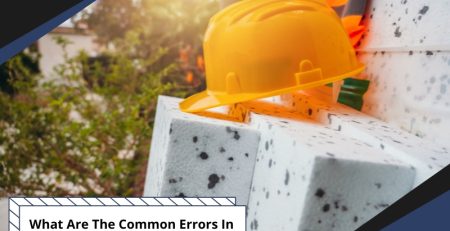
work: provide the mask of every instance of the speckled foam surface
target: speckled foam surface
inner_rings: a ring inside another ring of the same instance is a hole
[[[443,144],[448,144],[447,136],[450,129],[450,52],[412,51],[408,52],[382,53],[383,52],[372,53],[361,53],[360,57],[362,62],[367,63],[367,69],[364,75],[372,82],[369,90],[365,97],[365,104],[363,110],[366,113],[399,126],[405,130],[410,132],[418,136]]]
[[[274,98],[275,102],[291,108],[296,112],[328,126],[333,129],[341,132],[346,135],[356,136],[363,140],[366,144],[398,158],[411,165],[417,171],[415,185],[417,186],[442,169],[450,163],[450,154],[448,146],[438,144],[426,139],[420,138],[402,129],[395,125],[384,122],[340,104],[331,103],[326,99],[319,99],[321,92],[316,90],[301,92]]]
[[[186,196],[190,197],[201,196],[222,196],[237,197],[237,204],[247,204],[257,150],[259,143],[259,132],[245,124],[202,117],[196,115],[179,112],[178,105],[181,99],[160,96],[157,111],[147,175],[144,196]]]
[[[349,136],[329,127],[289,112],[284,112],[275,106],[271,111],[279,111],[270,115],[259,113],[251,115],[251,124],[261,131],[261,138],[253,180],[248,210],[248,230],[353,230],[408,192],[414,186],[415,170],[410,164],[404,162],[365,142],[357,137]]]
[[[358,49],[360,60],[368,66],[362,77],[371,80],[370,88],[365,98],[364,112],[389,123],[398,126],[411,133],[443,145],[449,145],[447,136],[450,129],[450,43],[449,37],[450,31],[448,24],[450,20],[450,0],[434,1],[416,1],[404,0],[398,1],[378,0],[370,2],[364,22],[368,29],[364,36]]]
[[[179,99],[161,96],[159,100],[146,185],[145,196],[237,196],[239,204],[248,204],[248,230],[352,230],[371,218],[448,164],[450,160],[449,154],[446,148],[402,130],[394,125],[386,123],[342,105],[332,103],[325,87],[242,104],[231,110],[247,118],[245,123],[240,123],[183,113],[178,110]]]
[[[363,41],[360,50],[404,50],[449,50],[450,46],[450,40],[447,38],[450,33],[450,28],[447,23],[450,22],[450,14],[448,14],[450,7],[450,0],[424,0],[420,1],[414,0],[400,0],[396,1],[386,0],[377,0],[375,1],[369,1],[368,11],[365,18],[368,29]]]

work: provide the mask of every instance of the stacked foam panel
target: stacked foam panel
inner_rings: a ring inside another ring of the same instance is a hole
[[[449,21],[450,0],[436,1],[409,1],[405,0],[397,1],[378,0],[371,1],[365,19],[368,30],[358,50],[362,62],[367,64],[367,70],[363,76],[371,80],[371,85],[365,99],[364,112],[395,125],[415,135],[429,139],[446,145],[446,140],[442,138],[447,136],[450,128],[450,40],[448,39],[450,32]]]
[[[248,205],[248,230],[351,230],[364,223],[448,164],[450,160],[447,148],[417,137],[391,125],[344,106],[332,103],[325,96],[320,98],[320,92],[305,91],[285,96],[241,104],[231,110],[229,115],[239,115],[244,122],[234,122],[234,118],[223,115],[222,119],[183,113],[177,108],[178,98],[160,97],[150,157],[145,196],[237,196],[239,204]]]

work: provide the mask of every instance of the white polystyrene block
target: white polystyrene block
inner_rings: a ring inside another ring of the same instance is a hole
[[[368,220],[411,190],[414,184],[415,170],[410,165],[354,136],[350,136],[321,124],[281,109],[267,109],[274,112],[270,115],[257,114],[251,113],[251,124],[261,132],[261,140],[255,168],[248,210],[248,230],[270,231],[275,230],[353,230]]]
[[[158,105],[147,175],[144,196],[187,196],[194,197],[199,196],[206,197],[210,196],[231,197],[237,197],[237,204],[247,204],[257,150],[259,143],[259,132],[245,124],[199,116],[181,112],[178,106],[180,99],[162,96],[158,99]]]
[[[356,136],[367,144],[372,146],[401,160],[412,165],[417,171],[415,182],[415,187],[419,185],[449,164],[450,164],[450,155],[448,147],[419,137],[401,129],[394,124],[389,124],[340,104],[332,103],[326,99],[326,93],[321,96],[320,89],[317,90],[300,92],[280,97],[277,101],[278,102],[309,118],[326,125],[335,130],[340,131],[345,135]],[[444,141],[445,135],[441,134],[440,140]]]
[[[450,21],[450,0],[444,0],[435,1],[429,0],[422,1],[404,0],[392,1],[390,0],[377,0],[373,1],[369,1],[369,6],[365,18],[365,23],[367,30],[359,50],[370,50],[385,51],[394,50],[398,51],[421,50],[450,50],[450,41],[448,37],[450,33],[450,28],[448,24]]]
[[[400,127],[420,137],[423,137],[443,145],[448,145],[447,135],[450,128],[450,52],[411,52],[381,53],[363,53],[359,56],[363,62],[367,64],[367,69],[364,74],[371,83],[368,91],[365,97],[364,112]]]

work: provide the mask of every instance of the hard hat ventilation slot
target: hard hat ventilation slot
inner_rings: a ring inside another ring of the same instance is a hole
[[[314,67],[311,61],[307,60],[303,60],[300,64],[300,72],[296,73],[295,76],[297,85],[307,84],[308,83],[321,80],[322,78],[322,71],[319,67],[314,69]]]
[[[231,25],[237,22],[246,16],[254,12],[259,9],[264,7],[275,3],[279,3],[279,0],[274,0],[266,2],[265,2],[258,5],[254,6],[250,8],[246,8],[246,10],[243,10],[236,13],[236,15],[231,22]]]
[[[197,112],[223,105],[229,105],[282,94],[288,94],[296,91],[320,86],[336,82],[358,74],[364,70],[364,66],[355,55],[354,48],[350,42],[342,21],[325,0],[235,0],[238,2],[226,8],[214,17],[208,27],[204,42],[204,54],[206,66],[206,90],[190,97],[181,103],[182,110],[186,112]],[[335,3],[342,0],[333,0]]]
[[[298,5],[289,5],[287,6],[282,6],[284,7],[277,8],[268,12],[266,12],[262,14],[258,17],[257,21],[262,21],[280,14],[282,14],[295,11],[313,11],[316,9],[310,6]]]

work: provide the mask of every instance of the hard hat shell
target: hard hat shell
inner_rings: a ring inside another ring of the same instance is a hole
[[[207,90],[192,96],[180,103],[180,110],[187,112],[196,112],[214,107],[287,93],[299,90],[323,85],[356,75],[364,70],[364,65],[358,62],[353,48],[338,16],[324,1],[316,0],[244,0],[228,7],[213,17],[210,22],[205,36],[204,45]]]

